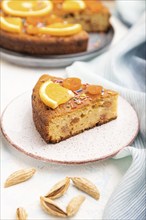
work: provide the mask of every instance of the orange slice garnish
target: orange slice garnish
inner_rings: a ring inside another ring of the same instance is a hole
[[[21,18],[9,17],[4,17],[0,16],[0,25],[1,29],[6,31],[16,33],[20,33],[22,29],[22,20]]]
[[[49,34],[53,36],[68,36],[73,35],[78,33],[82,30],[82,26],[79,24],[70,24],[60,23],[57,23],[50,25],[46,27],[39,28],[39,33],[44,34]]]
[[[53,109],[57,108],[59,105],[65,103],[70,100],[70,99],[74,97],[74,93],[70,90],[67,89],[56,83],[54,83],[50,80],[47,81],[41,85],[39,92],[40,97],[43,103],[48,106],[52,108]]]
[[[70,12],[76,11],[80,11],[85,9],[86,7],[86,5],[84,1],[82,0],[65,0],[63,3],[62,7],[64,11],[72,11]]]
[[[39,28],[39,33],[45,34],[49,34],[53,36],[68,36],[73,35],[78,33],[82,30],[82,26],[79,24],[71,24],[59,23],[55,23],[46,27]]]
[[[92,95],[96,95],[101,94],[102,90],[102,86],[94,85],[88,85],[87,90],[88,93]]]
[[[71,77],[73,78],[67,78],[64,80],[63,81],[63,87],[64,87],[73,91],[77,90],[81,88],[81,80],[79,78],[75,78]]]
[[[52,11],[53,7],[53,5],[51,1],[49,0],[41,1],[43,0],[6,0],[2,1],[2,8],[5,13],[10,15],[22,17],[33,16],[43,16],[47,14]]]

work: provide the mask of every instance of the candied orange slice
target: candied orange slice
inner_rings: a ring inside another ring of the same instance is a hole
[[[96,95],[101,94],[102,90],[102,86],[94,85],[88,85],[87,90],[88,93],[92,95]]]
[[[68,101],[72,98],[74,97],[74,93],[70,90],[67,89],[56,83],[54,83],[50,80],[47,81],[41,85],[39,92],[40,96],[41,99],[44,104],[52,108],[53,109],[57,108],[60,104],[66,103]]]
[[[54,5],[55,4],[59,4],[64,2],[64,0],[53,0]]]
[[[39,17],[35,17],[31,16],[33,17],[30,16],[26,18],[26,20],[27,24],[35,26],[39,23],[45,23],[47,18],[44,16]]]
[[[62,18],[57,16],[57,15],[52,14],[52,16],[51,14],[48,18],[47,16],[46,24],[48,25],[56,23],[63,23],[63,19]]]
[[[63,19],[53,14],[49,15],[50,16],[46,15],[48,16],[34,17],[30,17],[32,16],[27,17],[26,21],[27,21],[28,24],[36,26],[37,25],[40,23],[45,23],[47,25],[53,24],[54,23],[63,22]]]
[[[84,1],[82,0],[65,0],[63,3],[62,7],[64,11],[80,11],[85,9],[86,7],[86,5]]]
[[[59,23],[55,23],[46,27],[39,28],[39,33],[45,34],[49,34],[53,36],[68,36],[73,35],[78,33],[82,30],[82,26],[79,24],[75,24]]]
[[[53,5],[51,1],[49,0],[41,1],[43,0],[6,0],[2,1],[2,8],[5,13],[8,14],[15,16],[23,17],[32,16],[43,16],[49,13],[53,9]]]
[[[88,1],[90,0],[85,0],[85,1],[87,8],[88,8],[93,12],[97,12],[101,11],[101,10],[103,7],[101,2],[96,0],[92,0]]]
[[[22,29],[22,19],[20,18],[10,17],[6,17],[0,16],[0,25],[1,29],[6,31],[16,33],[20,33]]]
[[[38,28],[32,25],[28,25],[26,28],[26,32],[31,35],[37,35],[38,33]]]
[[[81,88],[81,80],[79,78],[75,78],[71,77],[72,78],[67,78],[64,80],[63,81],[63,87],[64,87],[73,91],[77,90]]]

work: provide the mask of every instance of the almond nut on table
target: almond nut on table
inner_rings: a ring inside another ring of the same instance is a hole
[[[66,178],[62,180],[53,186],[51,190],[49,191],[45,197],[47,198],[54,199],[58,198],[65,194],[66,190],[67,191],[70,184],[70,178],[66,177]]]
[[[11,174],[7,179],[5,183],[4,187],[8,187],[14,185],[25,181],[29,179],[33,176],[36,171],[36,169],[32,168],[27,168],[29,169],[25,169],[19,170]]]
[[[85,196],[81,195],[77,195],[79,196],[74,197],[69,203],[66,209],[67,213],[68,216],[72,216],[76,214],[78,211],[81,205],[84,201],[85,200]]]
[[[85,178],[75,177],[71,177],[71,179],[73,182],[75,187],[76,187],[81,190],[85,192],[97,200],[100,198],[100,194],[97,188],[92,182]]]
[[[67,217],[67,213],[60,208],[54,201],[48,198],[44,197],[40,197],[40,201],[41,205],[45,212],[54,216],[65,217]]]
[[[21,208],[17,208],[16,213],[16,219],[19,220],[26,220],[27,218],[27,214],[24,208],[20,207]]]

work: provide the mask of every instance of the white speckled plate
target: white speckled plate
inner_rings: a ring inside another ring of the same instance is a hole
[[[120,150],[133,142],[138,132],[139,128],[138,118],[136,113],[130,104],[125,100],[121,97],[119,97],[118,108],[118,118],[108,123],[98,127],[93,128],[59,143],[55,144],[46,144],[40,136],[36,130],[32,119],[31,98],[31,93],[27,92],[16,98],[8,105],[3,114],[1,120],[1,126],[2,132],[10,144],[23,153],[34,158],[44,161],[49,162],[59,163],[66,164],[78,164],[96,161],[98,160],[105,159],[114,155]]]

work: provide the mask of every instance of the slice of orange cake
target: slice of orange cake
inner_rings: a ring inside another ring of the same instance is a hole
[[[101,125],[110,121],[117,118],[117,109],[118,93],[114,91],[108,90],[99,85],[82,84],[81,80],[78,78],[65,78],[67,79],[58,78],[48,75],[42,75],[38,81],[33,90],[32,97],[32,104],[33,118],[36,128],[42,137],[47,143],[51,142],[56,143],[87,130],[96,126]]]

